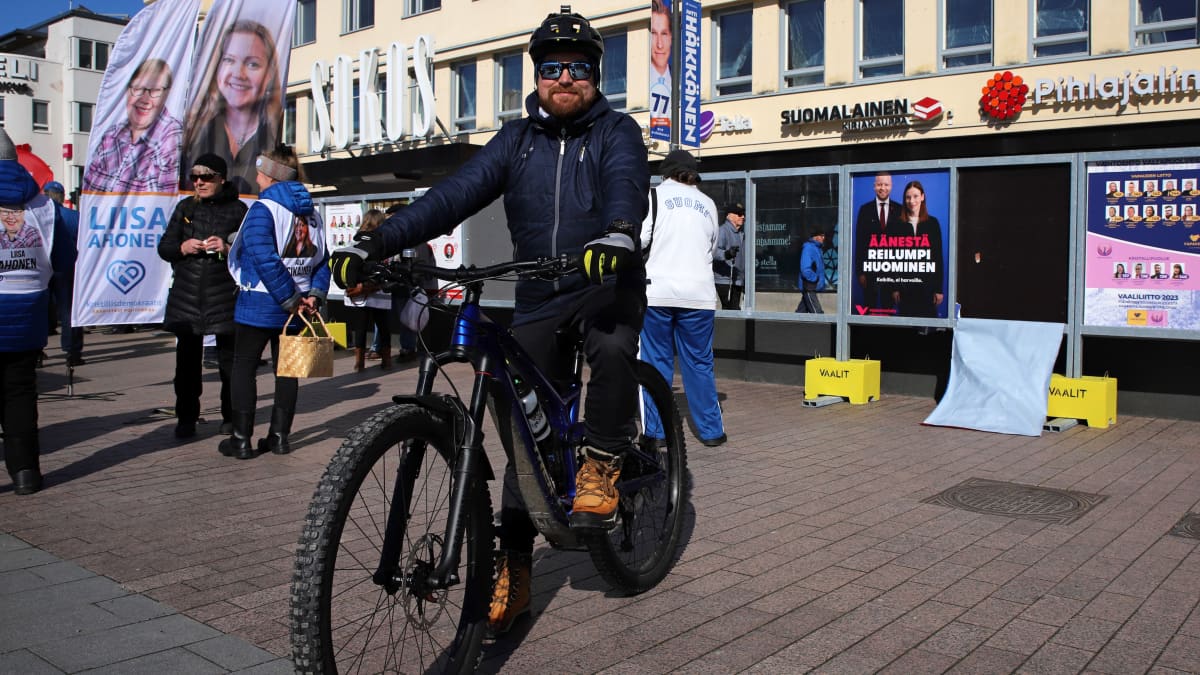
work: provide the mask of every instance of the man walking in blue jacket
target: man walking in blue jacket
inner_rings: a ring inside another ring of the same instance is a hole
[[[565,7],[562,14],[550,14],[531,36],[528,49],[537,75],[537,90],[526,98],[527,117],[507,123],[461,170],[391,217],[377,231],[358,236],[355,246],[337,251],[333,257],[334,282],[344,287],[356,284],[364,260],[380,260],[446,232],[502,195],[517,260],[584,253],[586,273],[553,281],[524,279],[517,282],[513,333],[542,369],[553,375],[562,361],[555,330],[567,324],[580,329],[590,370],[584,414],[587,446],[578,478],[570,525],[576,528],[606,529],[615,524],[620,460],[636,436],[635,416],[638,399],[634,367],[646,300],[645,277],[638,249],[639,228],[648,210],[649,170],[640,128],[630,116],[612,109],[599,89],[603,39],[585,18]],[[499,573],[491,613],[492,629],[503,632],[529,607],[530,556],[536,531],[519,499],[510,462],[502,500]]]

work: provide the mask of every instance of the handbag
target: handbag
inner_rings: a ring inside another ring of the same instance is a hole
[[[279,339],[279,352],[276,373],[277,377],[307,378],[314,377],[330,377],[333,373],[333,352],[334,340],[320,314],[316,314],[323,335],[318,335],[313,323],[298,312],[294,312],[285,323]],[[299,335],[287,335],[287,329],[293,318],[298,316],[307,325]]]

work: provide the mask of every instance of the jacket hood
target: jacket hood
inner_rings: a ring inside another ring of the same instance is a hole
[[[17,205],[24,205],[40,193],[40,189],[28,171],[16,160],[0,160],[0,204]]]
[[[549,130],[556,135],[564,129],[568,136],[575,136],[592,126],[599,117],[612,109],[603,93],[597,92],[597,98],[593,105],[579,117],[568,120],[561,120],[551,115],[541,108],[536,90],[527,96],[525,104],[527,113],[530,119],[534,124]]]
[[[280,204],[294,214],[306,217],[314,211],[311,197],[304,185],[295,181],[276,182],[260,193],[259,198],[268,199]]]

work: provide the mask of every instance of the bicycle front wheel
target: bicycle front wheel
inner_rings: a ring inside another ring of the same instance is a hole
[[[642,393],[643,405],[639,421],[638,445],[625,456],[621,474],[616,485],[620,495],[618,524],[609,532],[587,535],[586,542],[592,559],[602,577],[615,587],[631,594],[641,593],[655,586],[666,576],[681,552],[680,543],[690,492],[681,419],[669,386],[651,365],[638,361],[635,370]]]
[[[455,449],[454,421],[416,405],[402,405],[383,410],[352,430],[328,466],[312,499],[299,545],[291,596],[291,633],[295,668],[298,673],[359,673],[406,672],[471,673],[478,662],[485,630],[491,579],[492,524],[490,498],[484,481],[470,488],[464,513],[464,542],[456,584],[440,590],[425,583],[442,556],[452,487]],[[378,575],[387,540],[389,551],[399,550],[383,579]],[[389,517],[397,519],[388,536]]]

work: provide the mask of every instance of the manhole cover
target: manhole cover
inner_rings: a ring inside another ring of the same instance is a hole
[[[1067,490],[972,478],[922,501],[928,503],[985,514],[1015,517],[1057,524],[1070,524],[1104,500],[1106,496],[1071,491]]]
[[[1196,539],[1200,539],[1200,513],[1188,513],[1175,524],[1169,533],[1171,535]]]

